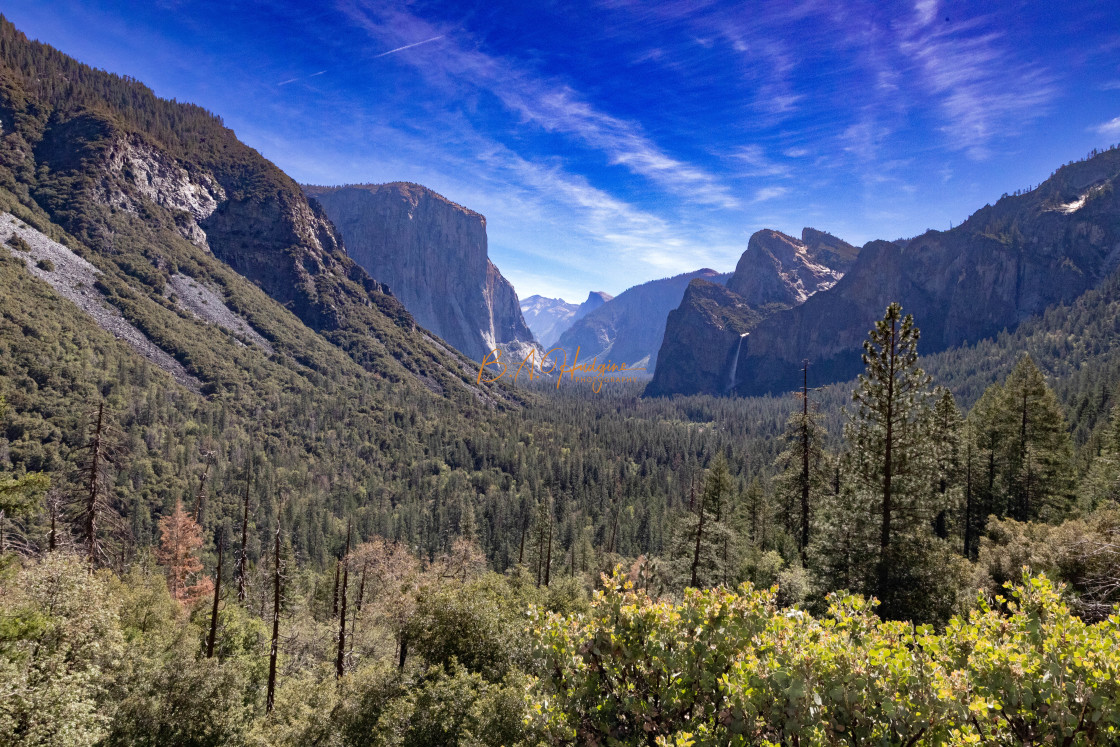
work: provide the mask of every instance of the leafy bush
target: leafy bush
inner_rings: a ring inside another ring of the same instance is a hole
[[[8,246],[19,251],[26,252],[31,252],[31,247],[22,237],[17,234],[12,234],[5,242]]]
[[[1048,578],[1027,576],[994,606],[983,599],[970,615],[953,617],[943,634],[907,622],[881,621],[873,614],[874,603],[855,596],[832,595],[828,614],[819,620],[797,610],[780,610],[773,591],[758,591],[745,584],[737,594],[724,590],[688,591],[682,604],[653,600],[616,575],[596,597],[588,617],[535,614],[534,625],[541,678],[534,692],[536,721],[554,743],[697,745],[784,744],[1113,744],[1120,735],[1120,614],[1093,625],[1073,616]]]

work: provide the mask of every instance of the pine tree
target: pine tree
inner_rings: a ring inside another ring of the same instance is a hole
[[[1081,508],[1086,512],[1094,511],[1103,506],[1114,506],[1120,502],[1120,404],[1113,407],[1108,424],[1104,432],[1099,451],[1082,481],[1078,493],[1082,504]]]
[[[968,558],[975,559],[978,550],[979,538],[984,534],[989,516],[1002,517],[1006,515],[1007,503],[1003,477],[1006,471],[1003,461],[1004,428],[1002,423],[1001,404],[1003,397],[1002,385],[994,384],[987,388],[968,414],[967,421],[970,441],[967,446],[966,481],[966,514],[965,533]]]
[[[1004,418],[1009,510],[1011,516],[1021,521],[1037,518],[1059,519],[1069,514],[1072,500],[1072,446],[1067,425],[1056,397],[1046,383],[1042,373],[1029,355],[1025,355],[1004,383],[1002,402]]]
[[[939,388],[934,395],[934,403],[926,429],[929,441],[928,457],[930,461],[934,517],[933,526],[935,534],[942,539],[949,539],[951,532],[963,523],[958,519],[961,503],[962,431],[963,419],[951,392],[947,389]]]
[[[812,507],[816,505],[827,483],[826,463],[824,451],[825,432],[814,409],[810,404],[807,382],[808,362],[804,365],[800,407],[788,418],[784,439],[786,446],[775,463],[779,473],[775,483],[776,496],[784,517],[787,530],[795,540],[803,564],[809,547],[812,516]]]
[[[686,587],[701,588],[731,583],[736,572],[741,551],[738,538],[729,525],[736,508],[730,504],[734,492],[734,485],[724,456],[721,452],[714,461],[695,500],[692,510],[686,511],[677,521],[672,542],[671,560],[666,569],[668,576],[665,583],[676,588]]]
[[[917,343],[920,335],[911,315],[902,316],[900,304],[892,303],[864,343],[863,361],[866,368],[852,397],[857,409],[849,415],[845,433],[854,457],[853,473],[858,493],[870,500],[878,530],[875,592],[882,603],[883,614],[893,617],[903,613],[894,602],[902,571],[898,565],[900,544],[930,521],[928,471],[923,451],[927,446],[923,427],[927,421],[930,379],[918,365]]]

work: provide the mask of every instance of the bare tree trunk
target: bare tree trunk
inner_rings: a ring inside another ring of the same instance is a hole
[[[217,628],[219,604],[221,587],[224,543],[224,538],[219,541],[218,552],[218,561],[215,579],[214,595],[211,616],[209,633],[207,643],[207,658],[212,658],[214,650]]]
[[[348,521],[348,528],[346,549],[341,563],[344,567],[341,591],[341,598],[340,617],[336,663],[336,675],[338,679],[342,678],[345,672],[346,615],[347,611],[347,593],[349,558],[351,539],[351,525]]]
[[[547,556],[545,568],[544,583],[546,587],[550,584],[551,555],[552,547],[553,521],[553,508],[550,504],[549,509],[548,538],[547,547]]]
[[[202,523],[202,511],[206,484],[209,472],[213,463],[213,458],[212,454],[208,454],[205,468],[203,473],[200,478],[198,492],[196,496],[196,503],[194,509],[194,514],[195,520],[200,526]]]
[[[523,527],[521,534],[519,550],[519,554],[518,565],[522,565],[524,561],[524,553],[525,539],[528,529],[528,524],[526,523]]]
[[[399,641],[398,666],[398,671],[403,671],[405,666],[408,648],[408,636],[407,632],[402,630]]]
[[[91,569],[95,566],[97,553],[97,543],[96,539],[97,525],[98,496],[100,489],[100,475],[102,452],[103,412],[105,403],[101,402],[99,406],[97,423],[91,448],[92,452],[85,521],[85,528],[88,546],[87,550],[89,565]]]
[[[699,588],[698,581],[698,569],[700,554],[702,533],[704,524],[704,496],[701,494],[698,525],[693,561],[691,569],[691,580],[690,584],[692,588]]]
[[[332,613],[332,617],[338,616],[339,610],[339,587],[340,581],[342,560],[338,559],[336,562],[336,572],[334,582]]]
[[[58,513],[57,506],[53,502],[49,505],[50,519],[50,528],[48,538],[48,552],[54,552],[57,547],[57,521]]]
[[[807,561],[807,548],[809,543],[810,525],[810,475],[809,464],[810,430],[808,407],[807,371],[809,362],[805,359],[803,367],[803,393],[802,449],[801,500],[801,530],[800,547],[803,566]]]
[[[971,559],[971,533],[973,501],[972,480],[972,435],[970,429],[967,435],[968,439],[966,461],[965,512],[963,550],[963,554],[966,559]]]
[[[281,531],[279,507],[278,506],[274,551],[274,582],[273,623],[271,640],[269,670],[267,686],[266,703],[266,713],[271,713],[273,708],[276,684],[276,673],[278,653],[280,609],[281,576],[280,567]]]
[[[250,488],[251,480],[251,464],[247,464],[245,490],[243,502],[243,515],[240,554],[238,558],[238,603],[243,603],[246,596],[247,550]]]

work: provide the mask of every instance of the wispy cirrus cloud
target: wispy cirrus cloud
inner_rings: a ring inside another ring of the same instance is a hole
[[[938,3],[934,0],[921,0],[915,5],[913,21],[900,26],[899,50],[913,61],[919,76],[919,82],[934,98],[943,115],[943,129],[950,147],[967,152],[971,158],[982,159],[989,155],[989,145],[994,139],[1006,136],[1024,122],[1041,116],[1058,91],[1052,76],[1034,64],[1017,60],[1010,43],[1003,31],[994,30],[990,18],[980,17],[964,22],[941,22]]]
[[[288,79],[280,82],[276,86],[283,86],[324,75],[327,71],[326,70],[322,70],[315,73],[305,76]]]
[[[457,39],[450,29],[442,29],[416,16],[397,10],[389,10],[356,0],[341,0],[340,9],[374,38],[391,43],[419,37],[443,37],[439,55],[403,59],[413,64],[420,73],[440,84],[486,90],[523,119],[551,133],[562,134],[606,155],[609,164],[620,166],[649,180],[665,191],[693,202],[729,209],[738,206],[739,201],[719,178],[698,166],[671,155],[652,140],[638,123],[611,115],[596,108],[564,82],[537,78],[527,69],[508,59],[486,53],[469,45],[469,39]],[[405,44],[399,49],[409,49],[423,42]]]
[[[1106,137],[1115,137],[1120,136],[1120,115],[1106,122],[1091,128],[1091,131]]]

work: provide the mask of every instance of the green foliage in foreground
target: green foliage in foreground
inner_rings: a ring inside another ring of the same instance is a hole
[[[370,582],[341,680],[332,667],[336,622],[329,609],[330,574],[293,573],[282,622],[280,681],[274,711],[264,712],[269,628],[253,609],[228,599],[222,606],[215,657],[205,657],[206,604],[191,612],[171,599],[162,573],[140,564],[121,577],[106,569],[93,572],[75,555],[59,552],[0,570],[0,745],[329,745],[333,747],[459,745],[817,745],[1116,744],[1120,736],[1120,612],[1092,624],[1074,616],[1048,578],[1027,576],[1005,596],[982,597],[969,615],[952,618],[944,631],[876,617],[873,600],[833,594],[827,614],[818,618],[778,604],[777,590],[687,590],[682,600],[656,599],[617,574],[587,603],[575,577],[541,588],[522,567],[504,575],[482,572],[449,573],[448,562],[375,571],[413,579],[384,592]],[[405,666],[399,666],[394,638],[402,625],[414,643]]]
[[[776,606],[776,590],[688,590],[682,604],[653,599],[617,577],[597,593],[589,616],[538,615],[534,621],[541,672],[532,709],[551,744],[764,745],[1115,744],[1120,733],[1120,617],[1116,614],[1092,626],[1072,615],[1049,579],[1026,576],[1007,598],[983,599],[967,617],[954,617],[943,633],[909,623],[880,621],[872,612],[874,604],[857,597],[833,595],[827,615],[820,619]]]

